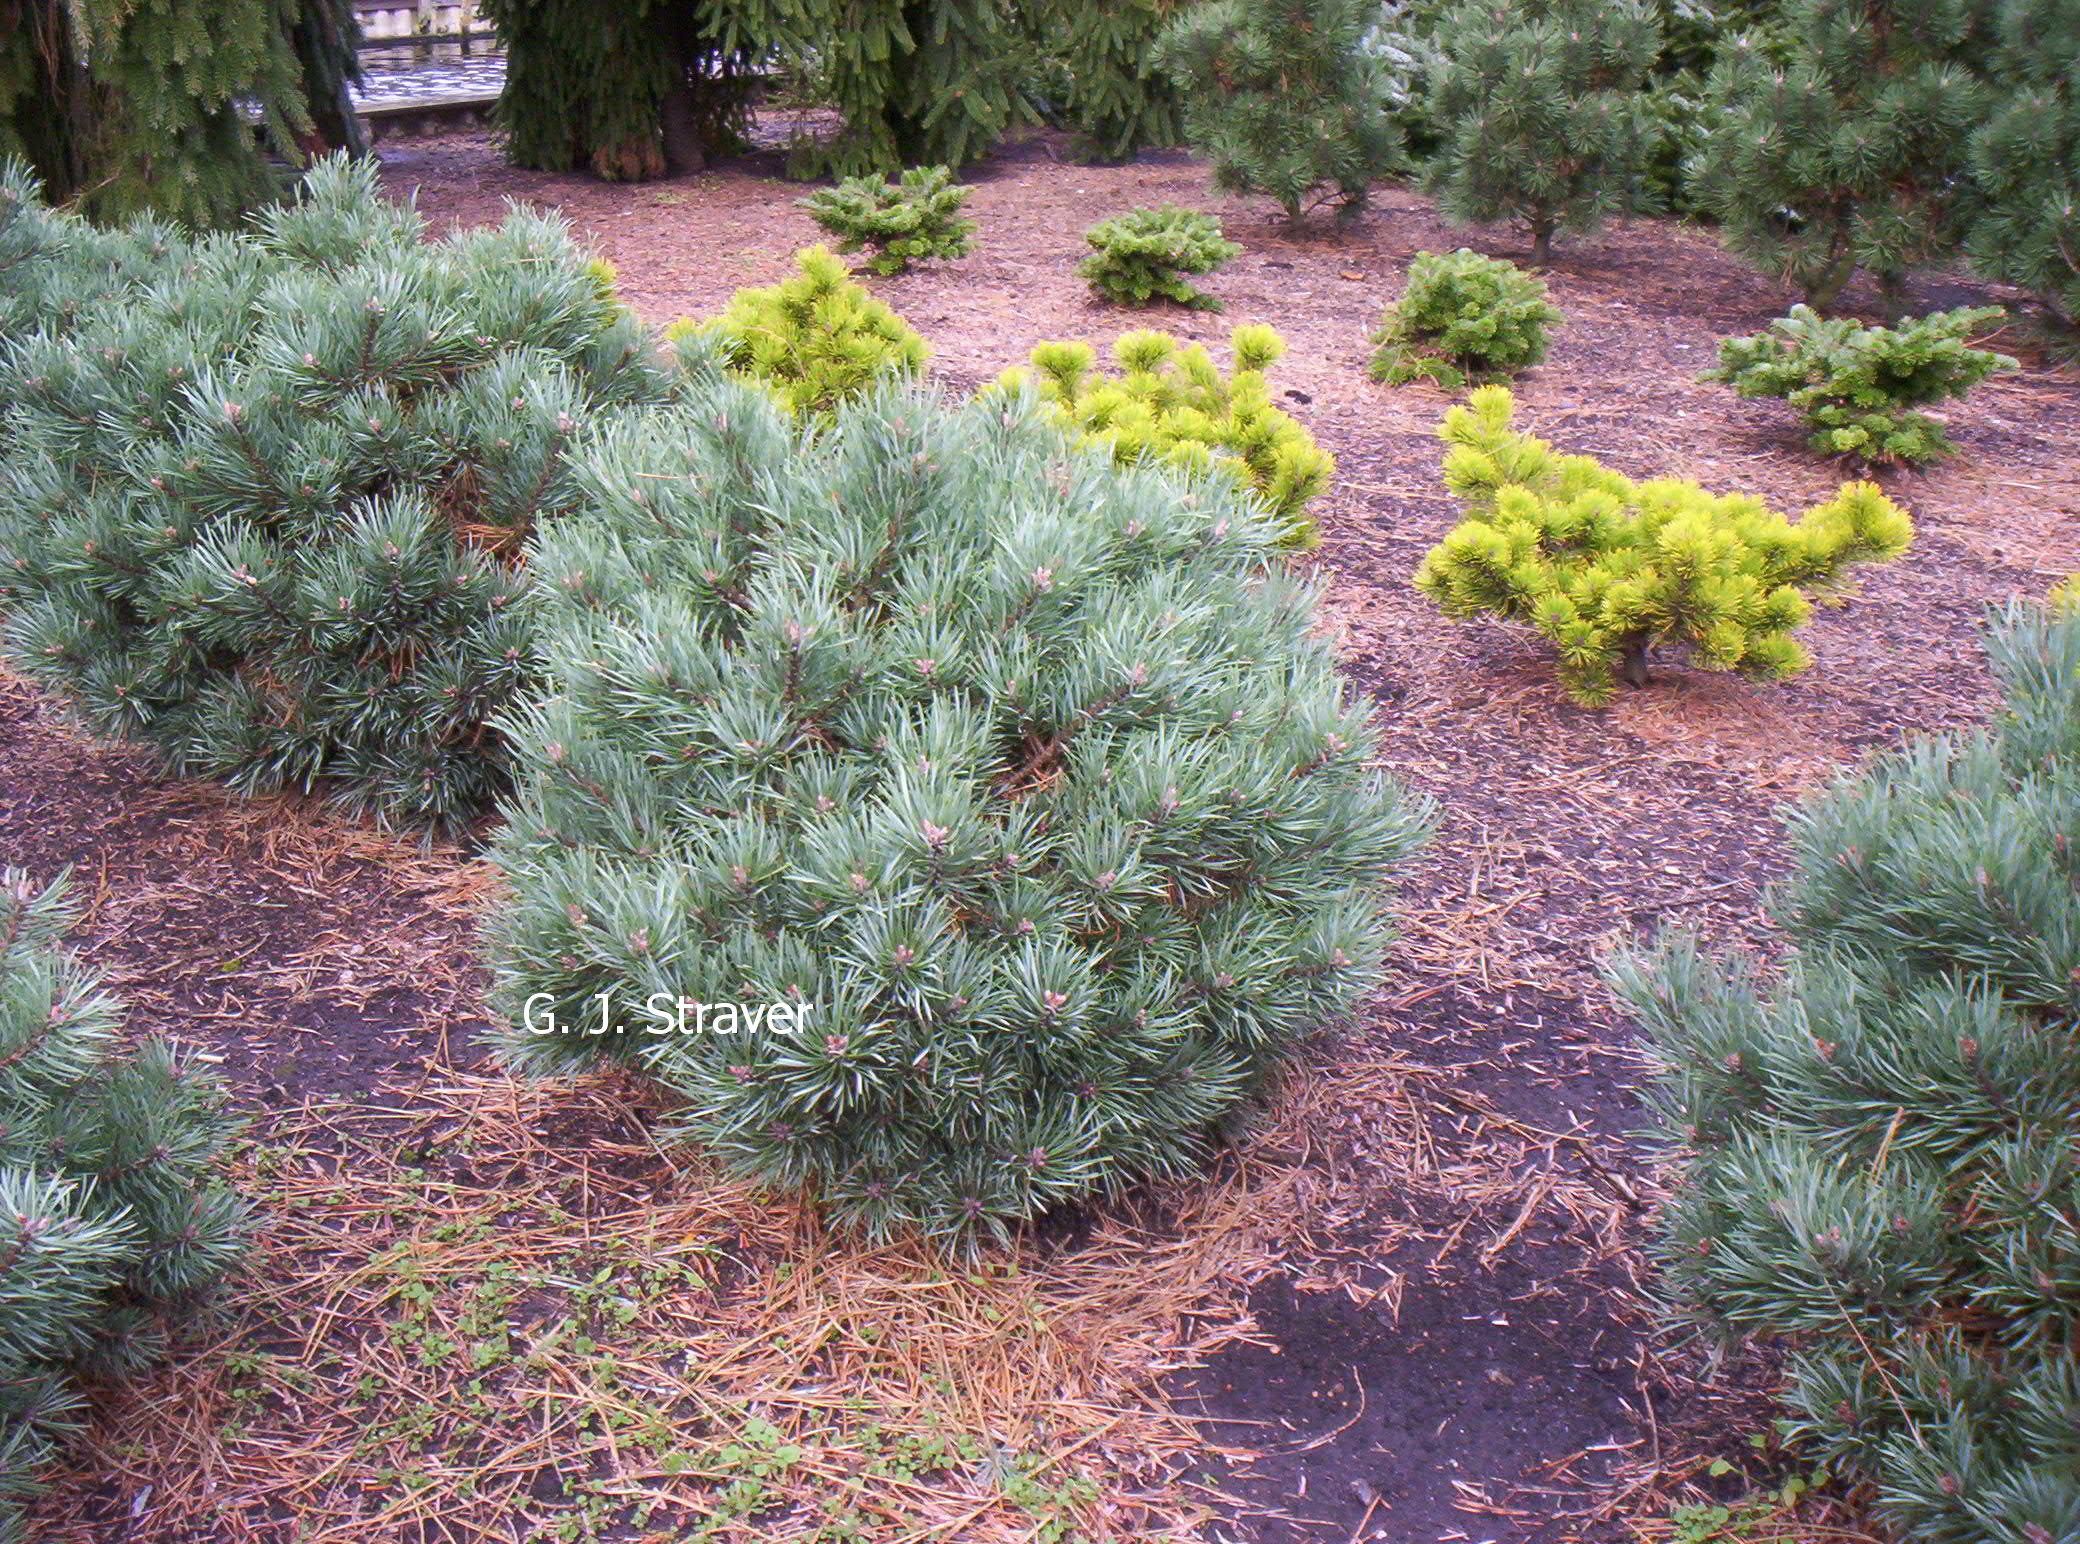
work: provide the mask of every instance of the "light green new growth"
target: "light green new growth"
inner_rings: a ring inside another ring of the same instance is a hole
[[[1139,209],[1097,223],[1084,236],[1094,255],[1080,263],[1077,273],[1088,281],[1093,292],[1120,305],[1145,305],[1157,297],[1198,309],[1220,310],[1221,302],[1193,286],[1185,275],[1209,273],[1242,252],[1243,247],[1224,238],[1216,217],[1170,205],[1149,209]]]
[[[1731,384],[1742,397],[1775,396],[1787,399],[1814,429],[1809,444],[1822,453],[1852,456],[1866,463],[1931,461],[1956,452],[1937,420],[1911,409],[1948,398],[1961,398],[1991,372],[2017,368],[2014,358],[1967,346],[1967,336],[2004,318],[2000,307],[1964,308],[1907,321],[1896,328],[1871,327],[1849,318],[1824,318],[1800,304],[1760,334],[1721,340],[1719,367],[1701,379]]]
[[[1223,467],[1254,493],[1287,525],[1286,545],[1308,551],[1319,545],[1319,533],[1305,507],[1328,486],[1335,463],[1303,426],[1272,404],[1264,373],[1285,351],[1284,341],[1268,326],[1248,325],[1233,330],[1234,373],[1226,381],[1202,345],[1183,346],[1163,332],[1137,331],[1122,336],[1113,347],[1117,376],[1096,368],[1096,351],[1084,341],[1042,343],[1031,355],[1031,366],[1008,369],[997,384],[1009,390],[1030,382],[1054,408],[1060,425],[1086,440],[1106,440],[1122,464],[1148,455],[1187,467]]]
[[[718,344],[724,368],[766,389],[791,416],[828,418],[840,404],[863,395],[875,381],[888,374],[921,375],[929,352],[921,338],[889,307],[850,279],[843,264],[823,246],[796,253],[797,275],[778,284],[737,290],[722,315],[703,322],[681,319],[666,330],[668,342],[706,338]]]
[[[863,266],[879,276],[904,273],[913,261],[959,258],[970,252],[975,223],[959,214],[973,187],[952,182],[950,168],[934,166],[906,169],[897,183],[872,175],[847,178],[836,186],[798,201],[823,229],[839,239],[839,251],[846,253],[872,249]]]
[[[1557,454],[1548,443],[1512,428],[1512,394],[1490,385],[1447,414],[1439,432],[1449,446],[1443,479],[1470,515],[1424,558],[1413,582],[1456,620],[1489,613],[1531,625],[1558,649],[1561,684],[1577,700],[1592,707],[1610,701],[1618,677],[1644,686],[1650,648],[1670,640],[1688,645],[1692,664],[1767,679],[1789,675],[1809,663],[1793,634],[1810,609],[1800,586],[1825,585],[1850,563],[1896,557],[1913,536],[1909,518],[1872,483],[1844,484],[1836,498],[1792,524],[1749,495],[1712,495],[1693,482],[1670,479],[1637,483],[1587,457]]]
[[[1547,328],[1563,321],[1562,313],[1548,301],[1546,284],[1504,260],[1492,259],[1463,248],[1452,254],[1419,253],[1412,262],[1402,299],[1388,306],[1372,341],[1379,346],[1368,369],[1374,379],[1395,386],[1424,378],[1449,391],[1459,390],[1470,379],[1511,375],[1544,361],[1548,348]]]

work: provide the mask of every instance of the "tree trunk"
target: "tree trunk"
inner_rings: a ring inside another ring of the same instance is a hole
[[[1619,674],[1628,685],[1637,688],[1646,686],[1649,681],[1647,658],[1650,639],[1646,633],[1635,633],[1620,640],[1621,660]]]
[[[1544,268],[1550,265],[1552,236],[1556,227],[1553,222],[1540,220],[1532,224],[1533,243],[1530,257],[1531,265],[1536,268]]]
[[[1805,286],[1805,303],[1817,311],[1825,312],[1833,306],[1853,276],[1856,268],[1853,252],[1845,250]]]
[[[665,169],[670,176],[685,176],[704,170],[706,163],[706,150],[696,98],[696,89],[690,79],[682,77],[665,97],[660,111]]]

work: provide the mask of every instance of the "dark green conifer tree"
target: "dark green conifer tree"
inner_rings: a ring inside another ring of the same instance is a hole
[[[0,8],[0,156],[26,159],[55,201],[79,200],[86,213],[110,219],[149,209],[197,225],[222,225],[280,191],[262,154],[262,131],[277,147],[294,156],[321,143],[357,149],[360,133],[342,107],[344,83],[355,71],[352,15],[340,0],[164,0],[145,6],[127,0],[20,0]],[[245,102],[260,109],[260,125],[247,122]]]
[[[1387,112],[1389,54],[1372,47],[1381,9],[1369,0],[1212,0],[1185,10],[1164,32],[1157,47],[1156,62],[1174,78],[1182,96],[1185,138],[1212,163],[1214,186],[1226,191],[1267,194],[1279,203],[1294,224],[1317,204],[1328,203],[1347,215],[1363,205],[1372,181],[1397,167],[1403,155],[1400,137]]]
[[[2009,0],[1998,11],[1997,41],[1989,73],[1995,100],[1992,114],[1973,137],[1970,160],[1981,205],[1968,235],[1973,264],[1987,277],[2031,290],[2051,315],[2066,347],[2080,349],[2080,0]]]
[[[1012,0],[810,0],[819,5],[811,59],[813,90],[844,119],[842,130],[828,140],[802,141],[791,159],[791,169],[800,175],[891,175],[912,166],[943,165],[956,170],[986,154],[1008,131],[1038,116],[1027,90],[1036,63]]]
[[[1957,242],[1966,192],[1966,147],[1984,112],[1985,94],[1971,65],[1983,54],[1983,0],[1789,0],[1779,34],[1741,38],[1721,46],[1710,82],[1707,138],[1698,159],[1697,201],[1720,221],[1727,246],[1742,259],[1799,287],[1807,304],[1826,311],[1859,269],[1874,275],[1893,304],[1907,271],[1946,254]]]
[[[1554,233],[1592,231],[1608,216],[1641,202],[1643,163],[1650,144],[1641,89],[1662,47],[1661,28],[1650,0],[1470,0],[1446,16],[1434,35],[1439,54],[1430,82],[1430,108],[1442,139],[1428,178],[1443,211],[1453,219],[1480,224],[1509,218],[1530,232],[1532,264],[1545,265]]]
[[[507,52],[506,84],[497,111],[513,159],[520,165],[560,171],[586,166],[607,180],[638,180],[698,170],[708,156],[737,148],[747,121],[751,89],[772,54],[804,47],[804,0],[758,0],[736,5],[712,0],[634,0],[627,5],[602,6],[583,0],[482,0],[483,14],[493,23]]]
[[[1101,161],[1125,160],[1141,149],[1172,146],[1183,141],[1181,104],[1173,82],[1155,63],[1155,46],[1165,26],[1186,7],[1187,0],[1022,0],[1018,9],[1048,71],[1052,116],[1077,133],[1076,153]]]

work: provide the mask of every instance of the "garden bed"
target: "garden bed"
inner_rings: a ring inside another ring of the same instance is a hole
[[[1624,1539],[1715,1456],[1741,1458],[1768,1408],[1702,1389],[1646,1335],[1640,1250],[1654,1185],[1629,1144],[1641,1063],[1594,970],[1613,941],[1671,923],[1767,951],[1761,889],[1782,865],[1777,809],[1902,734],[1982,722],[1993,699],[1974,636],[1983,608],[2080,569],[2080,381],[2035,367],[1992,379],[1948,415],[1956,462],[1883,480],[1919,527],[1905,558],[1867,571],[1804,631],[1815,668],[1776,687],[1672,669],[1601,714],[1568,703],[1536,641],[1502,626],[1446,624],[1406,580],[1456,514],[1437,477],[1442,392],[1368,382],[1366,338],[1414,252],[1468,244],[1522,259],[1516,237],[1444,228],[1421,197],[1389,186],[1351,227],[1295,235],[1258,203],[1208,195],[1203,169],[1181,153],[1103,169],[1071,165],[1040,135],[976,170],[974,256],[871,286],[927,339],[941,381],[968,390],[1044,341],[1158,326],[1222,350],[1231,324],[1269,322],[1290,342],[1272,386],[1338,461],[1315,564],[1349,675],[1379,701],[1385,767],[1441,801],[1441,835],[1404,887],[1404,932],[1386,989],[1296,1072],[1277,1110],[1206,1179],[1039,1230],[1016,1255],[964,1274],[911,1249],[855,1249],[654,1140],[642,1090],[605,1078],[578,1092],[517,1086],[484,1066],[469,907],[491,879],[466,850],[382,838],[303,804],[162,781],[139,753],[88,746],[26,687],[0,690],[0,852],[41,876],[75,865],[88,955],[133,1002],[135,1030],[171,1034],[217,1057],[256,1121],[240,1162],[266,1225],[258,1261],[180,1361],[123,1394],[40,1517],[51,1540],[671,1537],[719,1515],[717,1538],[813,1538],[820,1497],[851,1498],[867,1540],[1091,1538]],[[1547,282],[1566,317],[1548,362],[1517,384],[1520,423],[1633,475],[1679,474],[1795,512],[1828,496],[1845,474],[1812,456],[1788,410],[1694,382],[1723,335],[1758,331],[1791,298],[1721,255],[1709,231],[1642,220],[1561,244]],[[512,170],[481,135],[385,146],[387,184],[442,225],[496,219],[508,197],[558,206],[618,269],[620,293],[651,322],[715,313],[739,285],[774,282],[817,233],[770,150],[690,179],[628,187]],[[1124,311],[1093,300],[1073,272],[1090,222],[1161,201],[1217,212],[1245,253],[1204,283],[1228,312]],[[1984,287],[1937,279],[1911,295],[1917,310],[1981,300]]]

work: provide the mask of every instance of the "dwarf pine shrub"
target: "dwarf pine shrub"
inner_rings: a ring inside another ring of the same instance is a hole
[[[1118,375],[1096,368],[1096,350],[1082,341],[1046,342],[1032,352],[1029,367],[1014,367],[999,378],[999,390],[1031,385],[1054,409],[1055,420],[1073,436],[1105,443],[1123,463],[1147,456],[1189,468],[1219,468],[1259,496],[1282,525],[1286,545],[1311,550],[1321,538],[1306,508],[1328,486],[1335,464],[1304,427],[1272,403],[1265,373],[1284,353],[1284,341],[1270,327],[1255,325],[1235,328],[1230,338],[1236,365],[1227,380],[1201,345],[1181,346],[1170,335],[1142,330],[1121,336],[1112,349]]]
[[[1789,400],[1813,430],[1809,443],[1815,450],[1871,463],[1904,462],[1919,464],[1956,452],[1937,420],[1914,409],[1950,398],[1960,398],[1993,371],[2018,368],[2012,357],[1970,347],[1965,339],[2005,316],[2000,307],[1963,308],[1907,321],[1894,328],[1868,326],[1850,318],[1824,318],[1800,304],[1763,333],[1721,340],[1719,368],[1701,378],[1731,384],[1742,397],[1774,396]]]
[[[884,374],[921,375],[928,355],[924,342],[893,310],[851,279],[842,263],[823,247],[796,253],[797,274],[773,286],[738,289],[721,315],[702,323],[683,319],[666,330],[669,341],[701,339],[716,344],[720,366],[766,389],[793,416],[828,417],[840,403],[859,396]]]
[[[1466,504],[1469,516],[1425,557],[1413,581],[1454,619],[1491,614],[1532,625],[1557,650],[1561,685],[1590,707],[1610,701],[1619,676],[1633,686],[1646,685],[1650,649],[1667,642],[1684,644],[1694,665],[1767,679],[1791,675],[1809,662],[1792,634],[1810,612],[1803,589],[1827,584],[1849,563],[1895,557],[1912,539],[1910,519],[1872,483],[1844,484],[1834,500],[1808,511],[1795,526],[1751,496],[1712,495],[1688,480],[1633,481],[1588,457],[1556,454],[1548,443],[1512,428],[1513,402],[1507,387],[1480,387],[1443,419],[1445,486]]]
[[[1829,1470],[1868,1485],[1887,1535],[1924,1544],[2033,1544],[2080,1537],[2080,1151],[2072,1139],[2080,1121],[2080,845],[2080,616],[2022,605],[1997,622],[1989,648],[2006,706],[1990,733],[1918,742],[1840,784],[1793,819],[1794,873],[1771,907],[1796,948],[1773,978],[1738,957],[1714,962],[1683,938],[1616,961],[1613,978],[1667,1062],[1655,1101],[1662,1140],[1681,1177],[1662,1219],[1662,1278],[1677,1321],[1720,1341],[1767,1340],[1784,1350],[1785,1391],[1801,1440]]]
[[[176,771],[225,779],[243,790],[329,787],[348,807],[411,824],[465,821],[503,785],[502,748],[489,722],[527,683],[520,555],[531,532],[571,504],[566,454],[599,415],[670,394],[645,333],[603,290],[560,222],[516,211],[502,226],[426,243],[418,216],[381,198],[372,164],[339,161],[312,174],[307,197],[234,236],[136,246],[140,260],[68,314],[8,343],[0,360],[10,453],[0,468],[0,610],[8,613],[4,645],[20,670],[60,691],[94,730],[158,746]]]
[[[542,532],[537,562],[550,695],[509,722],[523,776],[495,854],[510,896],[488,928],[507,1060],[540,1072],[616,1058],[645,1069],[684,1100],[683,1127],[746,1175],[814,1193],[842,1221],[971,1242],[1052,1206],[1197,1163],[1213,1126],[1250,1098],[1298,1036],[1355,1000],[1382,946],[1380,882],[1418,843],[1425,811],[1369,769],[1375,731],[1313,631],[1313,593],[1275,561],[1281,526],[1227,477],[1135,465],[1067,444],[1029,393],[1007,393],[953,408],[911,384],[887,383],[807,435],[748,387],[711,378],[681,411],[608,425],[575,470],[591,513]]]
[[[1548,301],[1546,284],[1504,260],[1492,259],[1463,248],[1452,254],[1420,253],[1412,261],[1402,297],[1386,309],[1372,340],[1378,346],[1369,367],[1373,379],[1395,386],[1424,378],[1446,390],[1459,390],[1471,379],[1507,377],[1543,362],[1548,350],[1548,328],[1563,321],[1561,312]]]
[[[851,177],[799,201],[820,227],[839,240],[839,252],[869,251],[864,266],[877,275],[890,276],[904,272],[914,262],[967,256],[976,224],[960,215],[973,186],[954,183],[948,166],[931,166],[906,169],[897,182],[873,175]]]
[[[36,1475],[83,1426],[86,1386],[134,1371],[161,1353],[170,1316],[219,1279],[241,1252],[246,1232],[244,1204],[215,1177],[216,1161],[235,1128],[214,1085],[156,1041],[129,1052],[117,1047],[122,1009],[60,944],[74,917],[61,883],[39,888],[19,870],[0,871],[0,1541],[16,1544],[29,1538],[18,1504],[37,1493]]]
[[[1122,305],[1145,305],[1159,298],[1197,309],[1220,310],[1220,301],[1194,287],[1187,276],[1208,273],[1242,252],[1241,245],[1225,240],[1216,217],[1166,204],[1158,208],[1134,210],[1096,223],[1084,235],[1094,254],[1079,265],[1078,274],[1087,280],[1094,294]]]

